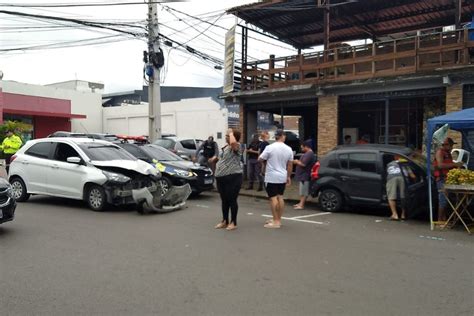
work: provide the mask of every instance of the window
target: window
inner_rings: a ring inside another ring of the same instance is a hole
[[[112,144],[107,145],[100,143],[96,143],[92,142],[90,143],[83,143],[79,146],[89,158],[93,161],[101,161],[124,160],[130,160],[134,161],[138,160],[124,149]]]
[[[183,140],[181,141],[181,145],[186,149],[195,150],[196,148],[196,147],[195,143],[193,139],[188,139],[190,140]]]
[[[67,162],[67,158],[72,157],[80,157],[76,150],[69,145],[64,143],[58,143],[56,149],[54,157],[54,159],[60,161]]]
[[[347,154],[341,154],[343,155],[339,155],[339,159],[341,168],[344,169],[349,169],[349,155]]]
[[[376,154],[374,153],[351,153],[349,156],[349,169],[359,171],[376,173],[377,169],[376,168]]]
[[[167,139],[160,139],[156,141],[155,141],[154,145],[155,144],[159,146],[163,147],[169,150],[172,149],[174,149],[175,145],[175,142],[173,140]]]
[[[38,143],[34,145],[25,152],[26,155],[28,155],[40,158],[45,158],[45,159],[49,158],[49,155],[52,148],[52,143],[50,142],[41,142],[43,143]]]
[[[134,156],[140,159],[144,159],[148,156],[144,153],[142,151],[138,146],[134,145],[123,145],[123,147],[126,151],[130,153]]]
[[[164,148],[154,145],[150,145],[140,148],[144,151],[150,156],[159,161],[182,161],[183,159]]]

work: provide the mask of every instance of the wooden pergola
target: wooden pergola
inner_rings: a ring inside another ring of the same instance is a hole
[[[388,35],[451,25],[455,25],[459,29],[462,23],[470,21],[474,8],[474,1],[470,0],[330,0],[265,0],[260,2],[228,9],[227,13],[235,15],[248,23],[256,26],[265,32],[298,49],[302,49],[324,44],[326,49],[330,43],[340,42],[370,38],[374,39],[384,37]]]
[[[282,57],[269,56],[269,59],[249,62],[247,58],[249,26],[242,24],[242,59],[241,90],[252,90],[308,83],[321,83],[367,79],[378,77],[405,75],[472,64],[469,50],[474,49],[474,41],[469,40],[469,29],[463,29],[463,23],[471,21],[474,8],[474,0],[329,0],[265,0],[260,2],[228,9],[228,12],[257,27],[260,33],[273,37],[298,49],[298,55]],[[301,49],[313,47],[324,44],[324,51],[301,55]],[[344,42],[371,39],[373,43],[357,46],[350,46]],[[455,25],[455,29],[445,33],[442,27]]]

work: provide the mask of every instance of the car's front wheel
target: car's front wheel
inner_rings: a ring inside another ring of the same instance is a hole
[[[107,200],[105,191],[101,186],[97,185],[90,185],[87,190],[86,197],[86,201],[89,207],[94,211],[103,211],[107,203]]]
[[[158,191],[160,195],[161,196],[165,195],[171,188],[172,187],[172,183],[171,180],[166,177],[161,177],[158,181]]]
[[[339,211],[342,207],[343,202],[341,194],[339,191],[332,189],[324,189],[320,194],[319,199],[319,203],[322,210],[326,212],[335,212]]]
[[[24,202],[28,200],[30,196],[31,195],[27,193],[27,189],[25,184],[23,180],[19,177],[15,177],[10,180],[10,183],[12,187],[12,191],[13,197],[16,201],[20,202]]]

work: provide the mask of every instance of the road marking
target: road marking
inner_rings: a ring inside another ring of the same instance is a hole
[[[247,215],[253,215],[253,213],[247,213]]]
[[[321,216],[325,215],[332,214],[331,212],[324,212],[322,213],[318,213],[306,215],[300,216],[292,217],[292,219],[299,219],[313,217],[317,216]]]
[[[322,225],[328,225],[328,223],[312,221],[308,220],[299,219],[295,218],[283,217],[281,219],[292,221],[302,222],[315,224]],[[272,215],[268,215],[264,214],[260,216],[268,218],[273,218],[273,216]]]
[[[200,205],[198,204],[194,206],[202,208],[207,208],[208,210],[209,206],[204,205]]]

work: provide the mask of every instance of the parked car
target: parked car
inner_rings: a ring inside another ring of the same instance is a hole
[[[0,177],[0,224],[13,220],[16,207],[16,202],[13,196],[12,188],[10,184],[4,179]]]
[[[413,217],[428,204],[427,186],[425,169],[411,158],[413,153],[411,149],[397,146],[373,144],[371,145],[356,145],[338,146],[323,157],[313,166],[311,175],[312,179],[311,193],[312,197],[319,197],[319,205],[324,211],[335,212],[346,206],[357,205],[382,207],[388,207],[388,202],[385,188],[386,180],[386,167],[389,162],[393,161],[395,154],[407,160],[401,168],[410,168],[416,176],[416,180],[406,177],[407,198],[406,203],[408,215]]]
[[[86,135],[86,136],[90,138],[95,139],[107,141],[118,144],[123,142],[114,134],[98,133],[90,133]]]
[[[167,149],[176,154],[182,158],[190,160],[194,158],[196,150],[197,150],[202,142],[202,140],[190,138],[166,137],[167,138],[162,138],[155,141],[154,144],[162,147]]]
[[[53,133],[47,136],[50,137],[70,137],[83,138],[87,137],[87,135],[83,133],[75,133],[63,131],[57,131]]]
[[[27,142],[12,158],[9,177],[14,198],[20,202],[26,201],[31,194],[47,195],[80,200],[84,200],[93,211],[102,211],[107,204],[117,205],[133,204],[132,190],[148,188],[150,192],[156,192],[158,188],[159,173],[149,164],[139,160],[120,147],[109,142],[84,138],[70,138],[64,137],[39,139]]]
[[[191,186],[193,194],[197,195],[205,191],[213,189],[214,178],[211,169],[199,165],[183,159],[177,155],[164,148],[157,145],[143,145],[141,146],[133,144],[121,144],[120,146],[136,157],[153,165],[161,172],[162,176],[160,180],[160,186],[163,191],[163,195],[173,185],[183,185],[187,183]]]

